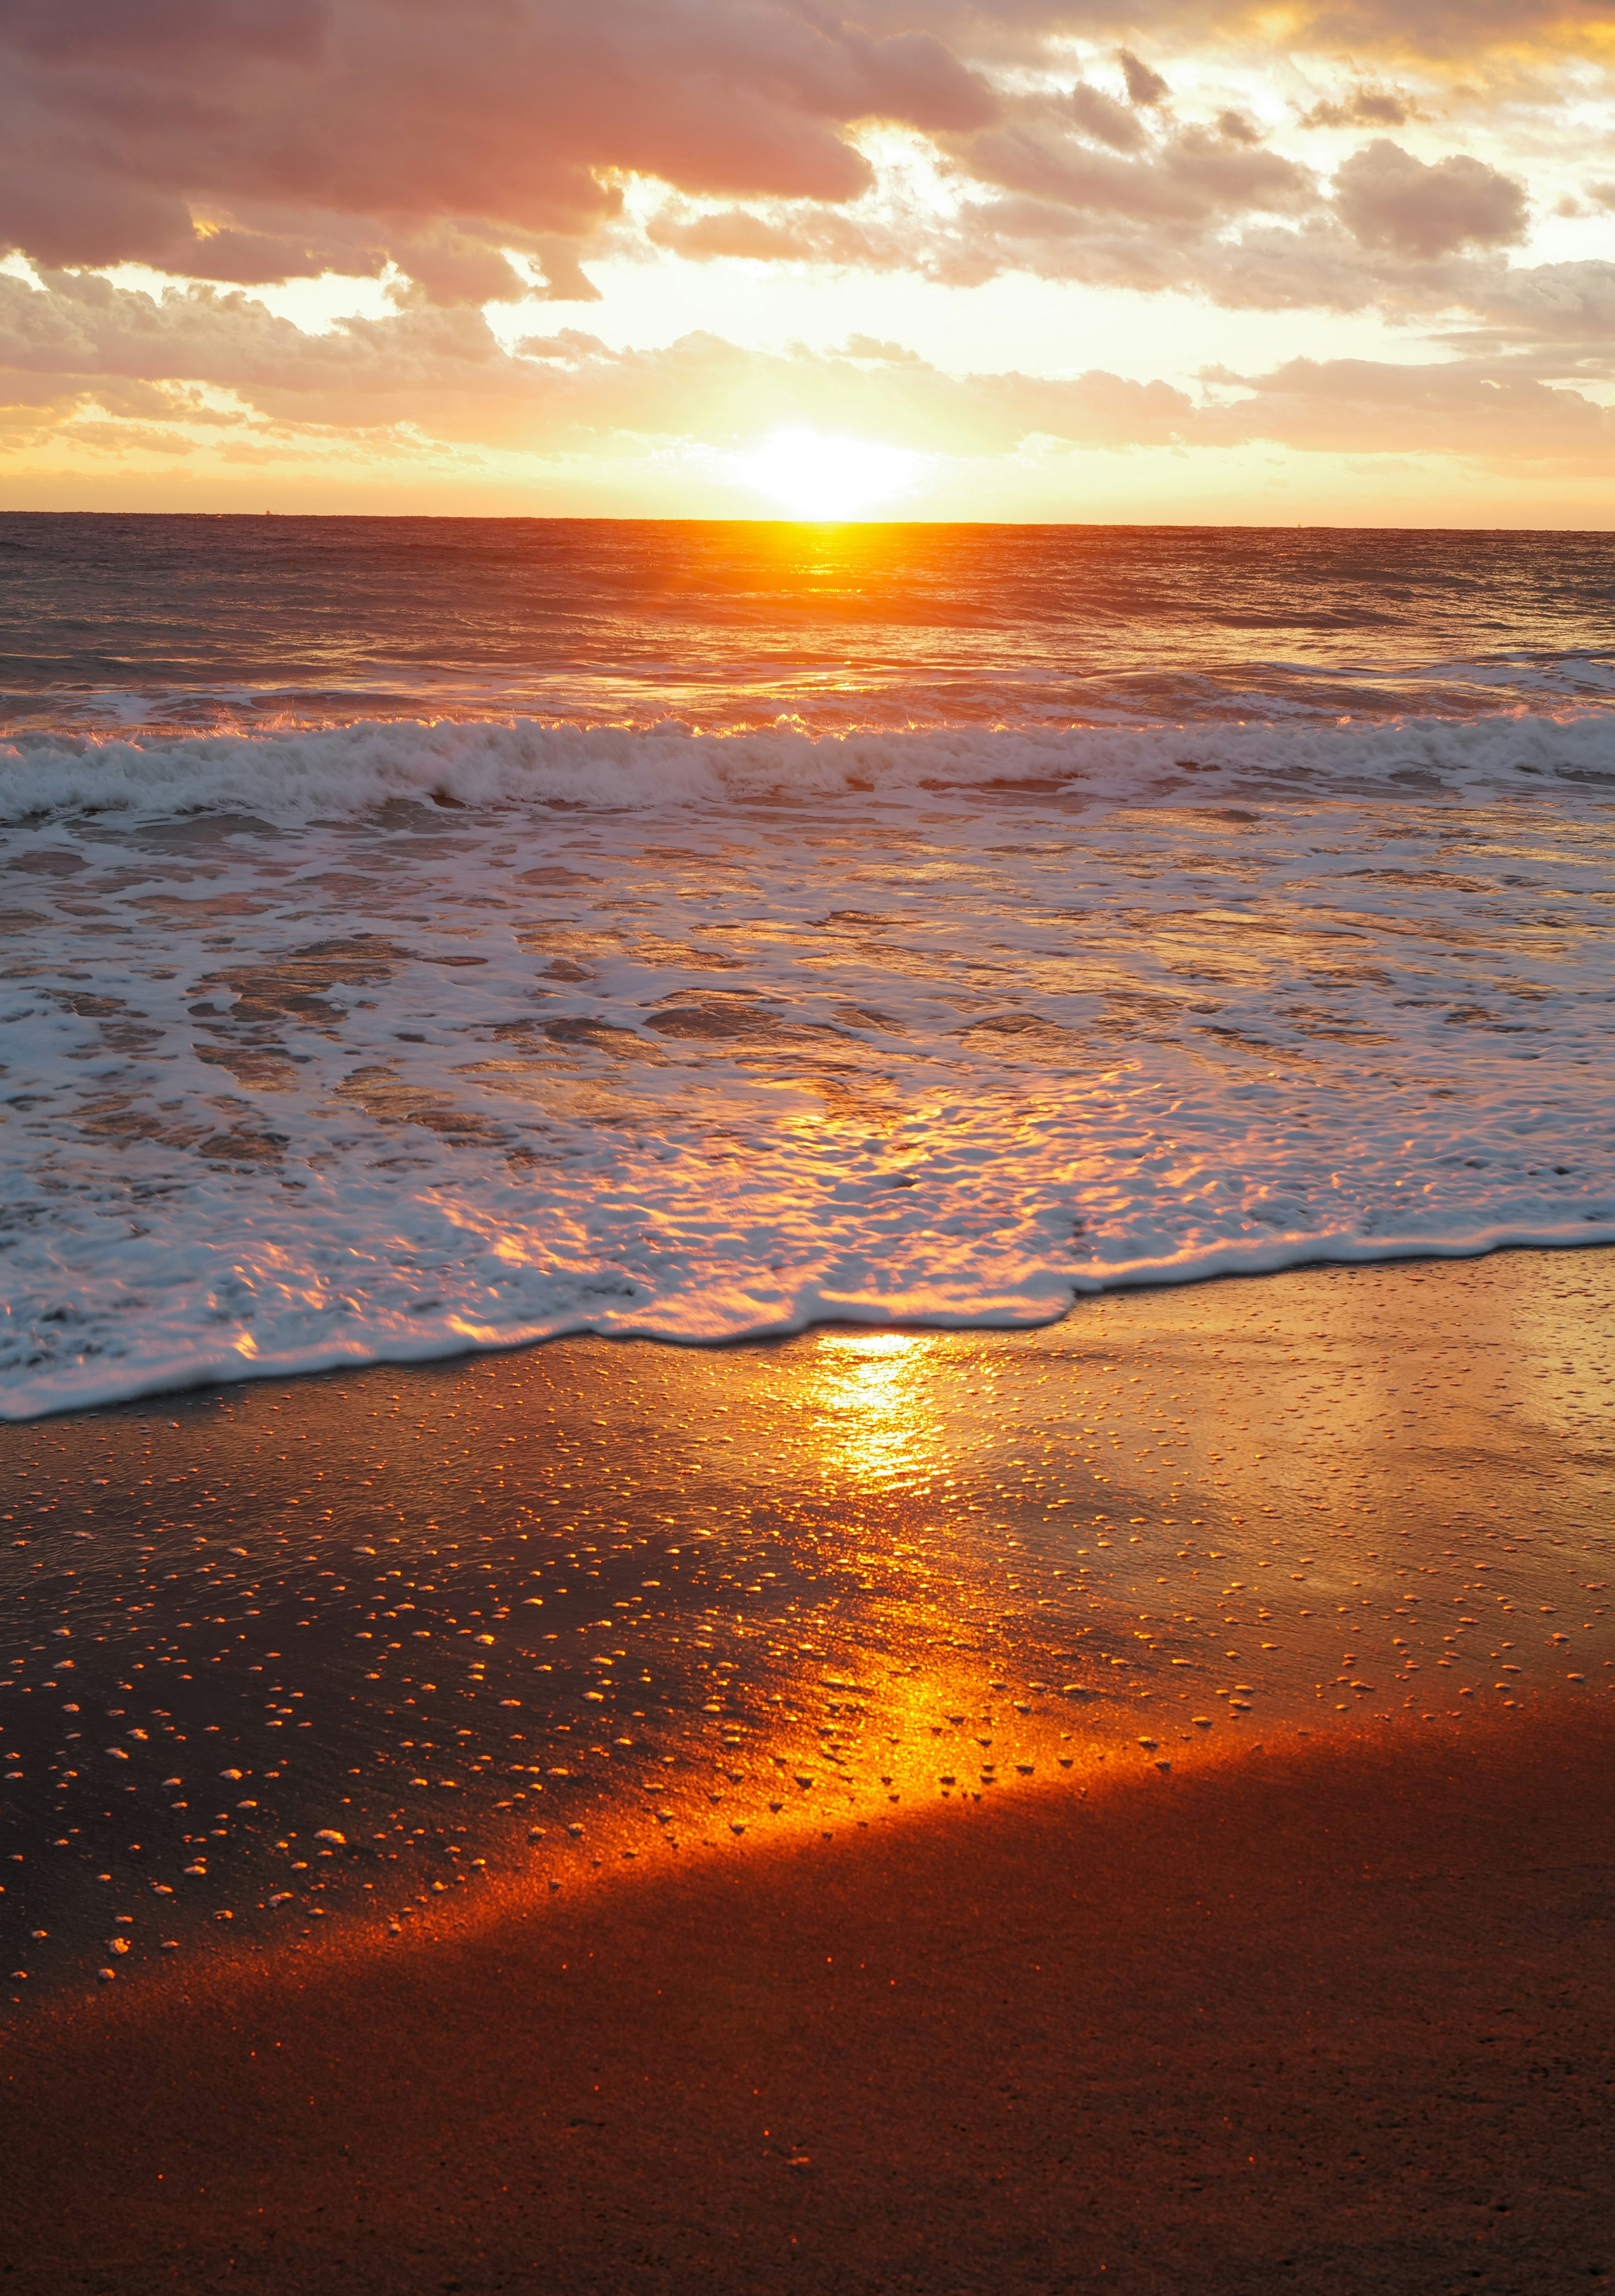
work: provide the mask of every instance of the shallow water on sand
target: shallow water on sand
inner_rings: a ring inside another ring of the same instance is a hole
[[[1615,1059],[1610,1058],[1611,854],[1603,819],[1534,799],[1298,791],[1291,748],[1280,765],[1221,773],[1215,804],[1180,771],[1135,804],[1085,794],[932,792],[922,803],[853,797],[590,818],[412,803],[294,828],[234,813],[135,824],[93,816],[13,832],[0,1164],[0,1413],[20,1416],[209,1379],[450,1354],[580,1329],[706,1341],[841,1320],[1010,1325],[1048,1320],[1084,1293],[1142,1282],[1524,1242],[1615,1240]]]
[[[689,1351],[573,1341],[503,1358],[219,1390],[0,1431],[6,1492],[0,1738],[0,1960],[19,2007],[111,1969],[125,1982],[218,1940],[296,1944],[350,1922],[385,1939],[496,1881],[540,1897],[724,1849],[741,1852],[1023,1791],[1082,1793],[1104,1764],[1144,1768],[1158,1783],[1255,1743],[1608,1693],[1615,1660],[1611,1598],[1614,1255],[1583,1252],[1331,1271],[1095,1300],[1053,1330],[1024,1333],[821,1332],[783,1344]]]

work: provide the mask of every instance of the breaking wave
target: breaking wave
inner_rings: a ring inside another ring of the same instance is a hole
[[[151,816],[211,812],[249,813],[281,825],[361,818],[400,800],[480,810],[530,807],[611,812],[870,797],[898,800],[934,792],[1028,789],[1119,803],[1193,785],[1248,785],[1277,794],[1448,793],[1478,800],[1544,784],[1615,791],[1615,742],[1608,712],[1590,709],[1299,723],[1242,723],[816,733],[783,721],[767,730],[707,734],[673,721],[643,730],[485,718],[371,722],[250,734],[162,735],[28,734],[0,746],[0,821],[20,824],[88,814]]]

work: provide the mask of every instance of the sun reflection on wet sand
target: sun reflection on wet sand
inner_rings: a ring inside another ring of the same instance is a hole
[[[860,1332],[824,1335],[817,1350],[817,1374],[822,1386],[824,1415],[815,1428],[825,1475],[855,1488],[888,1489],[944,1461],[946,1431],[925,1387],[913,1374],[927,1360],[924,1340],[917,1333]]]
[[[222,1934],[311,1949],[333,1914],[399,1937],[481,1897],[570,1895],[607,1877],[933,1814],[948,1824],[1006,1794],[1083,1792],[1119,1772],[1160,1781],[1288,1740],[1608,1695],[1612,1673],[1607,1413],[1615,1254],[1590,1252],[1288,1276],[1103,1299],[1039,1332],[824,1331],[793,1341],[706,1351],[580,1341],[493,1358],[215,1391],[0,1433],[24,1513],[4,1561],[14,1629],[5,1663],[7,1915],[34,1993],[102,1956],[110,1901],[129,1926],[119,1980]]]

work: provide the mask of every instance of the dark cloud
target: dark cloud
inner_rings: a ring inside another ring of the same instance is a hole
[[[1519,242],[1526,234],[1527,209],[1523,186],[1470,155],[1453,155],[1428,166],[1389,139],[1381,138],[1362,148],[1341,166],[1335,177],[1337,210],[1360,244],[1416,258],[1434,259],[1469,246],[1492,247]]]
[[[521,299],[528,284],[502,252],[475,235],[457,231],[450,225],[439,225],[433,229],[398,240],[388,250],[408,280],[407,287],[394,292],[400,302],[450,306],[480,306],[490,301]]]
[[[857,121],[888,119],[929,133],[964,133],[989,122],[997,107],[987,84],[930,31],[909,24],[882,36],[794,0],[615,0],[611,8],[580,9],[570,0],[459,0],[453,9],[386,0],[14,0],[0,15],[0,240],[54,266],[138,259],[193,276],[296,277],[340,246],[365,268],[410,256],[427,295],[474,293],[477,278],[497,280],[497,247],[534,236],[578,239],[619,210],[622,174],[646,173],[692,193],[844,201],[867,187],[872,172],[843,132]],[[280,231],[258,220],[271,209],[283,217]]]
[[[1321,101],[1299,117],[1303,127],[1337,129],[1356,127],[1398,127],[1419,116],[1415,107],[1394,89],[1360,86],[1353,88],[1346,97],[1336,102]]]
[[[769,261],[798,261],[869,269],[912,267],[910,254],[885,234],[871,233],[836,209],[797,202],[769,217],[740,208],[697,213],[674,204],[654,217],[647,228],[651,242],[697,261],[739,258]]]
[[[1212,218],[1250,213],[1298,212],[1316,203],[1317,187],[1311,175],[1294,162],[1195,126],[1176,129],[1138,158],[1097,152],[1062,130],[1053,119],[1029,113],[975,137],[968,145],[968,164],[978,177],[1004,189],[1090,216],[1104,215],[1162,225],[1201,225]]]
[[[1086,83],[1078,82],[1054,101],[1080,133],[1116,151],[1131,153],[1143,148],[1148,141],[1146,129],[1134,113],[1112,97]]]
[[[139,5],[120,4],[120,0],[10,0],[5,13],[5,42],[22,54],[55,62],[75,62],[91,52],[104,62],[147,69],[157,60],[191,72],[207,56],[312,59],[319,51],[331,13],[327,0],[142,0]]]
[[[1123,48],[1118,52],[1116,60],[1124,78],[1129,101],[1135,106],[1145,108],[1160,104],[1169,93],[1168,84],[1162,77],[1129,50]]]

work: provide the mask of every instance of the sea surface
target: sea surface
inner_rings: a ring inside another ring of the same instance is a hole
[[[499,1348],[565,1332],[713,1342],[829,1324],[1012,1326],[1057,1319],[1084,1293],[1227,1273],[1615,1240],[1615,545],[1603,535],[12,515],[0,517],[0,1413],[17,1419],[218,1380]]]

